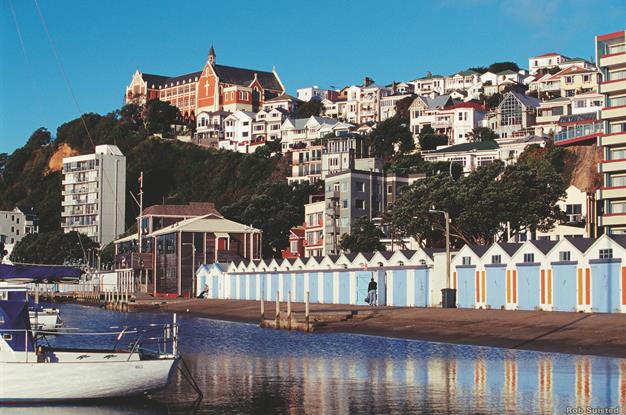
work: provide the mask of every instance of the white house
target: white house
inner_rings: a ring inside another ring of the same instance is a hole
[[[530,74],[535,74],[540,71],[545,71],[552,68],[557,67],[564,61],[570,59],[564,55],[557,53],[552,52],[550,53],[546,53],[538,56],[530,57],[528,60],[528,65]]]
[[[219,148],[244,153],[253,153],[259,145],[263,145],[265,140],[257,140],[253,135],[253,123],[256,118],[256,113],[242,110],[238,110],[233,113],[224,119],[224,139],[219,142]]]

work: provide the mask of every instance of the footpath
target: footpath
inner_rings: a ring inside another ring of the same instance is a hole
[[[604,314],[556,312],[460,309],[376,307],[342,305],[310,304],[311,317],[323,315],[352,315],[356,318],[345,318],[331,319],[316,327],[315,332],[341,332],[430,341],[562,353],[606,356],[626,358],[626,314]],[[261,306],[259,301],[190,299],[159,301],[153,299],[140,301],[133,308],[137,310],[155,310],[190,314],[213,319],[259,324]],[[265,302],[265,319],[275,317],[275,302]],[[292,313],[304,313],[305,303],[291,303]],[[287,303],[280,303],[281,313],[287,310]]]

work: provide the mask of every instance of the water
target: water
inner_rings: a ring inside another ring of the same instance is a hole
[[[620,407],[626,412],[626,360],[609,358],[534,352],[405,340],[337,333],[320,333],[312,334],[261,329],[255,325],[217,321],[183,315],[179,317],[181,338],[180,349],[204,394],[204,399],[196,409],[200,413],[487,413],[499,414],[510,413],[567,413],[567,407]],[[168,389],[155,395],[151,400],[116,402],[110,405],[24,408],[1,408],[2,413],[106,414],[155,413],[192,413],[195,392],[177,375]],[[171,315],[150,313],[119,313],[75,305],[61,305],[61,314],[67,326],[101,330],[117,325],[133,325],[171,321]],[[80,338],[83,345],[111,345],[111,341],[98,338]],[[60,336],[51,339],[52,344],[64,344],[68,338]]]

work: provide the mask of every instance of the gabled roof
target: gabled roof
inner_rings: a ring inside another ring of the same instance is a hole
[[[487,110],[484,105],[474,102],[460,102],[462,103],[457,103],[450,107],[446,108],[447,109],[451,110],[463,108],[471,108],[479,111],[486,112],[487,112]]]
[[[142,216],[147,216],[151,215],[156,216],[171,216],[188,217],[201,216],[211,214],[222,216],[215,208],[214,204],[210,202],[191,202],[186,205],[171,204],[155,205],[148,207],[143,210]]]
[[[577,237],[565,236],[564,240],[565,239],[578,249],[580,252],[584,254],[591,246],[596,240],[595,238],[589,238]]]
[[[433,98],[427,97],[429,96],[420,97],[428,106],[431,109],[439,108],[443,108],[450,105],[453,105],[454,102],[449,94],[439,95]]]
[[[497,245],[500,245],[503,250],[511,257],[517,252],[522,245],[522,243],[500,243]]]
[[[544,254],[546,254],[556,245],[557,241],[547,240],[531,240],[530,242],[538,249]]]
[[[508,69],[501,71],[496,74],[499,75],[505,75],[514,74],[518,74],[518,73],[512,70]]]
[[[487,251],[490,247],[492,245],[480,245],[471,244],[467,245],[469,249],[473,251],[479,258],[483,256]]]
[[[508,93],[511,94],[519,100],[524,106],[529,107],[536,108],[540,105],[540,101],[536,98],[515,92],[512,91]],[[504,102],[506,98],[506,97],[501,101]]]
[[[280,95],[265,101],[267,103],[272,102],[287,101],[291,101],[302,102],[301,100],[297,98],[287,94],[282,94]]]
[[[149,88],[153,88],[153,84],[155,88],[157,88],[162,85],[164,85],[167,80],[172,78],[168,76],[157,75],[153,74],[142,73],[142,79],[147,83],[148,87]]]
[[[446,251],[445,248],[423,248],[423,251],[432,259],[434,259],[434,254],[437,253],[444,252]]]
[[[568,58],[567,57],[561,54],[553,52],[549,52],[551,53],[547,53],[540,55],[532,57],[530,58],[539,58],[555,56],[563,56],[564,58]]]
[[[305,233],[305,229],[301,226],[296,226],[298,227],[292,227],[289,232],[299,238],[304,238]]]
[[[259,82],[264,89],[268,89],[282,91],[283,89],[276,75],[272,72],[241,68],[216,64],[212,66],[221,82],[238,85],[247,86],[251,83],[256,73],[256,75]]]
[[[616,234],[608,236],[621,246],[626,249],[626,235],[619,235]]]
[[[220,216],[208,215],[206,216],[194,217],[189,219],[183,220],[171,225],[155,231],[150,234],[150,236],[157,236],[175,232],[199,232],[222,233],[260,233],[261,231],[255,228],[226,219]]]

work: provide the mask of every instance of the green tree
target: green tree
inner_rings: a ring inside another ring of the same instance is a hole
[[[475,127],[468,135],[468,140],[471,142],[496,141],[495,140],[500,137],[491,129],[487,127]]]
[[[502,62],[495,62],[490,65],[487,69],[487,71],[494,73],[503,72],[501,71],[510,70],[516,72],[520,69],[518,65],[514,62],[506,61]]]
[[[75,231],[64,233],[61,229],[56,231],[46,232],[35,234],[28,234],[19,242],[15,246],[10,257],[11,261],[19,263],[26,263],[58,265],[72,263],[85,263],[88,250],[97,247],[96,243],[86,236]]]
[[[308,118],[312,116],[319,116],[323,108],[321,101],[313,99],[312,100],[302,103],[296,108],[295,113],[296,118]]]
[[[393,208],[390,216],[393,227],[405,235],[414,237],[423,244],[438,245],[442,243],[444,225],[442,215],[435,215],[428,213],[432,206],[450,213],[452,242],[457,246],[461,243],[483,244],[493,240],[496,235],[504,239],[507,221],[510,225],[513,233],[538,230],[547,231],[564,218],[563,213],[556,204],[565,194],[565,186],[562,178],[552,165],[548,158],[534,159],[530,162],[521,161],[514,165],[505,167],[503,162],[494,162],[456,180],[444,174],[430,177],[420,180],[405,190]]]
[[[144,106],[142,113],[142,118],[144,122],[144,126],[149,134],[161,134],[168,135],[171,131],[171,125],[178,123],[180,119],[180,112],[178,108],[166,102],[156,99],[148,101]]]
[[[103,248],[100,252],[100,264],[105,268],[110,268],[113,264],[115,260],[115,247],[113,241]]]
[[[411,95],[396,102],[395,107],[396,115],[402,119],[407,125],[410,116],[409,112],[409,108],[412,103],[415,99],[415,95]]]
[[[48,145],[51,141],[51,135],[49,131],[45,127],[41,127],[34,132],[28,140],[25,147],[35,149],[42,146]]]
[[[445,135],[435,134],[425,134],[419,136],[420,149],[424,151],[435,150],[439,146],[447,145],[449,141],[449,137]]]
[[[380,240],[384,237],[383,233],[368,217],[364,216],[353,220],[351,233],[342,235],[340,242],[341,249],[354,253],[359,252],[365,252],[382,251],[386,249],[384,245]]]
[[[253,194],[240,198],[237,202],[223,207],[221,211],[229,219],[252,226],[263,231],[263,244],[262,248],[263,256],[267,258],[280,256],[281,252],[288,244],[290,229],[294,226],[301,224],[304,216],[304,204],[308,202],[309,195],[320,190],[316,186],[308,184],[301,184],[292,186],[283,181],[263,183]]]
[[[379,157],[388,160],[396,154],[406,154],[414,149],[414,140],[405,120],[397,116],[394,116],[378,124],[369,136],[369,140],[374,154]]]

